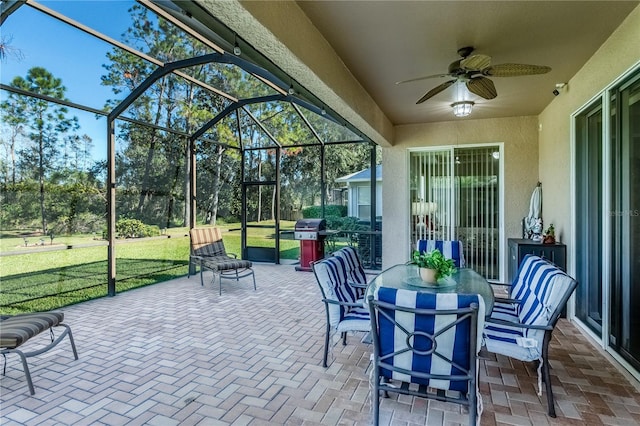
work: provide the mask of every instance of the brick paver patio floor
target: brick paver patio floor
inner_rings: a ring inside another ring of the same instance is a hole
[[[255,266],[258,289],[255,293],[247,277],[239,285],[227,282],[220,297],[210,282],[201,288],[198,277],[179,279],[64,308],[65,322],[72,327],[80,359],[74,362],[68,342],[29,360],[36,393],[30,397],[18,357],[10,354],[6,376],[1,378],[1,425],[249,425],[362,425],[371,424],[368,381],[369,345],[361,342],[362,335],[349,336],[348,346],[335,345],[328,369],[321,367],[325,321],[324,308],[312,273],[295,271],[292,265],[260,265]],[[546,415],[546,396],[536,394],[537,375],[534,366],[482,352],[480,388],[484,404],[481,425],[640,425],[640,396],[637,383],[616,369],[602,352],[594,346],[571,324],[563,319],[553,338],[551,351],[552,375],[558,418],[552,419]],[[381,423],[396,425],[453,425],[466,423],[467,418],[456,405],[392,395],[381,404]],[[28,342],[24,349],[32,348],[48,336],[44,333]]]

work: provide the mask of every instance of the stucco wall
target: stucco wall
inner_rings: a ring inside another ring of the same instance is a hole
[[[383,267],[407,261],[411,245],[410,236],[409,192],[408,173],[408,148],[436,146],[462,146],[471,144],[504,143],[505,223],[505,238],[521,236],[521,219],[528,214],[530,195],[538,180],[538,121],[536,116],[478,120],[465,120],[435,123],[396,126],[395,147],[385,148],[382,153],[384,174],[383,187],[384,222],[383,231]],[[506,255],[503,251],[502,257],[506,260]]]
[[[572,218],[571,213],[572,197],[571,176],[572,172],[571,131],[571,114],[577,111],[620,76],[640,61],[640,5],[629,16],[583,67],[568,83],[567,87],[549,105],[538,117],[542,127],[539,138],[539,173],[543,186],[543,217],[545,224],[553,223],[557,234],[568,246],[569,257],[574,249],[571,245],[571,228]]]

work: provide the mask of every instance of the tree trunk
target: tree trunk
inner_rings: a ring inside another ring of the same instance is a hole
[[[39,186],[40,196],[40,206],[41,216],[42,230],[45,235],[47,232],[46,212],[45,207],[45,199],[44,176],[44,134],[43,136],[44,129],[40,128],[39,134],[38,147],[38,162],[39,160],[38,171]],[[42,124],[42,117],[40,117],[40,121]]]
[[[262,200],[262,185],[258,185],[258,198],[257,217],[257,221],[259,224],[261,220]],[[262,161],[259,155],[258,160],[258,181],[260,180],[261,176]]]
[[[218,145],[216,148],[217,153],[216,164],[214,171],[214,175],[212,189],[211,202],[210,207],[208,210],[212,213],[209,219],[209,224],[215,226],[217,219],[217,214],[219,203],[219,194],[221,182],[221,177],[222,161],[225,148]]]
[[[147,154],[141,187],[141,191],[137,208],[138,215],[141,215],[144,209],[145,202],[146,202],[151,191],[149,180],[150,173],[154,155],[155,147],[157,140],[157,130],[153,129]],[[155,118],[153,124],[155,125],[159,125],[163,104],[163,97],[165,88],[165,84],[163,82],[160,86],[160,93],[158,97],[158,105]]]

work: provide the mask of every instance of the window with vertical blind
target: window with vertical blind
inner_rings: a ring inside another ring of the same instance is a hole
[[[476,270],[488,279],[499,279],[500,265],[499,243],[500,239],[499,212],[501,190],[500,185],[500,145],[489,145],[479,147],[434,149],[410,152],[410,203],[412,244],[421,239],[460,240],[463,244],[464,254],[468,266]]]

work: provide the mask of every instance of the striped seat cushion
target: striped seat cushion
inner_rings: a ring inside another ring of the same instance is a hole
[[[386,363],[406,370],[446,376],[466,375],[470,368],[470,321],[466,320],[447,329],[458,317],[456,314],[421,315],[378,307],[380,311],[389,315],[397,324],[382,314],[377,315],[380,341],[380,359]],[[432,293],[382,287],[376,293],[377,300],[404,307],[442,310],[468,307],[473,303],[477,304],[484,314],[484,306],[482,298],[477,295],[460,295],[453,293]],[[468,381],[447,379],[425,379],[382,367],[380,371],[384,377],[405,382],[417,383],[440,389],[468,392]],[[434,337],[436,342],[429,336],[442,330],[446,330]]]
[[[466,264],[463,252],[462,242],[455,240],[451,241],[447,240],[418,240],[416,248],[420,253],[429,252],[438,249],[446,258],[454,260],[455,267],[465,268]]]
[[[252,267],[252,262],[247,260],[237,259],[231,257],[225,256],[214,256],[203,259],[202,264],[205,268],[215,271],[220,271],[233,270]]]
[[[46,312],[42,313],[23,314],[14,316],[4,317],[0,320],[0,347],[8,349],[14,349],[21,345],[29,339],[44,331],[61,323],[65,315],[61,312]]]
[[[371,326],[370,321],[370,316],[368,308],[360,307],[349,307],[344,310],[344,315],[337,327],[337,332],[350,331],[369,331]]]

